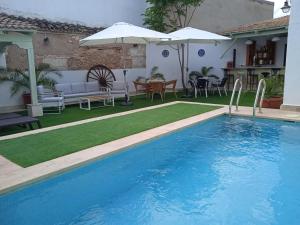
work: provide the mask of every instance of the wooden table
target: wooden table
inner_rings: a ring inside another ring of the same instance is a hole
[[[100,95],[98,96],[90,96],[80,97],[79,106],[80,104],[80,109],[89,110],[94,109],[92,108],[97,108],[107,106],[113,106],[114,108],[114,96],[108,95]],[[103,106],[101,106],[91,107],[91,103],[93,102],[103,102]],[[106,102],[111,102],[111,104],[106,104]],[[87,107],[85,107],[85,104],[87,104]]]

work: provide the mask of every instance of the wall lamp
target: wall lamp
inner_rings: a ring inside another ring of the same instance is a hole
[[[283,13],[289,13],[291,9],[291,0],[290,1],[290,2],[287,0],[284,2],[284,5],[281,9]]]

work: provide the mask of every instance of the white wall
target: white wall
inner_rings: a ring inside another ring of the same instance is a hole
[[[229,47],[230,41],[229,43],[223,44],[216,46],[209,44],[202,45],[190,44],[189,63],[189,71],[200,70],[202,66],[213,66],[215,69],[211,72],[221,77],[223,73],[221,69],[225,66],[225,62],[230,61],[232,57],[228,53],[223,59],[219,59],[228,47]],[[161,46],[151,45],[147,47],[147,73],[149,76],[152,67],[157,66],[159,67],[159,72],[164,73],[166,80],[173,79],[177,79],[180,88],[182,86],[181,81],[181,77],[180,68],[178,60],[178,55],[176,50],[169,46]],[[206,53],[204,57],[198,57],[198,50],[201,48],[205,49]],[[162,57],[162,50],[168,50],[170,54],[169,57]]]
[[[35,16],[55,20],[69,22],[79,22],[91,26],[109,26],[115,22],[124,21],[138,25],[143,25],[143,20],[141,14],[143,13],[146,7],[146,2],[143,0],[86,0],[82,1],[76,0],[1,0],[0,7],[6,11],[14,13],[18,10],[22,16],[22,14]]]
[[[232,61],[233,55],[233,49],[237,49],[236,67],[244,66],[246,63],[246,47],[245,43],[247,39],[242,39],[237,41],[231,49],[225,54],[223,58],[220,57],[225,53],[225,51],[232,45],[232,41],[227,41],[220,44],[216,46],[212,44],[190,44],[189,65],[189,70],[190,72],[194,70],[198,71],[204,66],[213,66],[214,70],[211,72],[219,77],[223,77],[223,72],[222,68],[226,67],[228,61]],[[165,75],[167,79],[177,79],[179,82],[180,87],[181,83],[180,67],[179,67],[177,51],[173,49],[169,46],[161,46],[151,45],[147,47],[147,74],[150,74],[150,71],[153,66],[159,66],[159,71]],[[277,43],[276,54],[276,61],[274,67],[283,67],[284,47],[286,43],[286,38],[284,37]],[[257,48],[266,44],[266,40],[273,38],[271,37],[260,37],[255,39],[257,42]],[[203,58],[198,56],[198,50],[203,48],[206,52],[206,54]],[[162,52],[164,49],[169,50],[170,54],[169,57],[166,58],[162,56]]]
[[[300,46],[299,42],[300,30],[300,1],[293,1],[292,10],[290,20],[289,30],[288,43],[287,57],[286,74],[285,78],[284,101],[284,106],[291,106],[300,109],[300,90],[299,92],[300,84],[300,73],[299,69],[300,59]]]

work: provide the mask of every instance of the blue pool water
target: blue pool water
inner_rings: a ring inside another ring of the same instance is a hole
[[[127,150],[46,180],[0,196],[0,225],[90,225],[94,224],[115,225],[184,225],[203,224],[207,225],[222,224],[230,225],[253,224],[281,224],[296,225],[300,224],[300,124],[259,119],[255,120],[245,118],[223,116],[133,147]]]

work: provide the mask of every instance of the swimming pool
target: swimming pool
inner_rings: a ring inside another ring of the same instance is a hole
[[[89,224],[118,225],[153,224],[157,225],[208,224],[224,224],[228,225],[243,224],[300,224],[300,124],[261,119],[222,116],[133,147],[129,149],[65,173],[0,196],[0,225],[7,225],[70,225]]]

